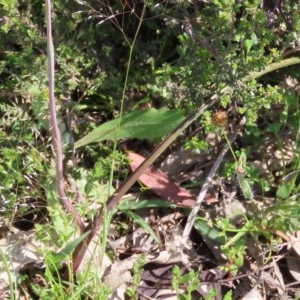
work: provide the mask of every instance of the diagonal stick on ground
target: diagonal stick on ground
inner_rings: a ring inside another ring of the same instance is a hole
[[[229,148],[229,144],[225,144],[225,145],[222,150],[217,159],[214,163],[205,181],[197,198],[195,205],[191,211],[190,213],[180,241],[182,258],[185,260],[185,256],[183,255],[183,251],[185,247],[190,233],[193,226],[194,225],[197,214],[201,206],[207,192],[216,173],[219,168],[222,161]],[[234,141],[240,129],[245,123],[245,118],[242,118],[238,127],[232,135],[228,142],[232,143]],[[187,264],[189,262],[183,261]]]

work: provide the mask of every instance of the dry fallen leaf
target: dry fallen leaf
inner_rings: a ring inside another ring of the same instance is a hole
[[[247,248],[251,256],[252,256],[256,263],[256,268],[259,268],[263,266],[264,260],[263,250],[260,244],[257,240],[257,239],[250,235],[250,236],[247,237],[246,242]]]
[[[286,290],[284,282],[283,276],[277,264],[277,263],[274,262],[273,265],[274,269],[274,273],[277,284],[276,288],[277,288],[278,293],[280,297],[280,299],[285,299],[286,294]]]
[[[289,271],[294,278],[297,282],[300,282],[300,260],[298,255],[294,252],[293,252],[286,255],[287,265]]]
[[[0,246],[1,250],[5,255],[7,260],[10,267],[10,271],[12,275],[16,275],[21,268],[25,265],[37,261],[42,260],[43,258],[40,252],[40,248],[42,244],[35,239],[35,230],[24,231],[16,230],[16,232],[11,234],[6,238],[0,240]],[[6,270],[1,258],[0,260],[0,273],[1,279],[5,278],[8,279]]]
[[[289,238],[291,242],[291,244],[289,246],[296,252],[299,257],[300,257],[300,240],[299,236],[300,234],[299,232],[295,232],[295,236],[292,236],[294,235],[288,233],[287,235]]]
[[[140,176],[139,180],[146,186],[155,193],[164,199],[165,199],[180,206],[191,207],[193,206],[195,202],[196,196],[186,189],[182,187],[174,181],[166,174],[156,167],[152,166],[146,170],[144,174]],[[130,166],[133,171],[143,162],[145,158],[135,153],[129,152],[128,156],[131,161]],[[208,194],[207,197],[213,197]]]
[[[295,232],[295,237],[291,234],[287,234],[291,241],[288,245],[291,250],[286,256],[287,264],[289,271],[296,281],[300,282],[300,243],[299,232]]]

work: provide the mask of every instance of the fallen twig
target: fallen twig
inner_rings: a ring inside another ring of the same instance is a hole
[[[188,238],[192,228],[195,222],[196,217],[202,203],[205,198],[207,192],[209,187],[211,184],[212,180],[215,175],[229,148],[229,144],[225,144],[225,145],[222,150],[217,159],[214,163],[202,187],[195,204],[189,215],[187,222],[182,235],[180,243],[181,245],[181,253],[183,253],[183,249],[185,248],[187,241]],[[245,118],[242,118],[238,128],[233,134],[229,141],[231,143],[234,141],[239,130],[245,123]],[[184,257],[183,254],[182,257]]]

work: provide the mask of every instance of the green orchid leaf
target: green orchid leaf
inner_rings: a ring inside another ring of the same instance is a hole
[[[172,131],[175,127],[181,123],[184,117],[180,111],[178,110],[164,108],[159,110],[152,108],[151,109],[135,111],[121,117],[121,121],[119,118],[106,122],[93,130],[75,143],[75,148],[78,148],[87,145],[91,143],[105,140],[109,140],[131,138],[135,138],[142,139],[146,138],[151,140],[162,137]],[[121,127],[118,129],[119,122]]]

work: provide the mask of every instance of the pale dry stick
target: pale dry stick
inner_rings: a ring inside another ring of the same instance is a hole
[[[198,196],[195,204],[190,213],[180,241],[181,248],[180,250],[182,259],[183,259],[185,264],[189,263],[186,260],[184,254],[183,256],[183,251],[185,247],[192,228],[195,222],[196,217],[199,210],[201,206],[206,194],[219,167],[224,158],[224,157],[230,147],[226,143],[222,150],[217,159],[214,163],[204,183]],[[238,135],[239,130],[245,123],[245,118],[241,118],[243,119],[241,120],[238,128],[233,134],[229,141],[231,143],[235,140],[237,133]]]
[[[71,203],[65,193],[64,187],[63,164],[63,148],[59,129],[57,119],[55,99],[54,92],[54,49],[52,35],[51,5],[51,0],[46,0],[46,12],[47,34],[47,47],[48,59],[49,93],[49,99],[50,117],[52,136],[55,154],[56,176],[57,190],[59,198],[63,206],[73,215],[78,226],[82,233],[86,229],[80,216]]]

